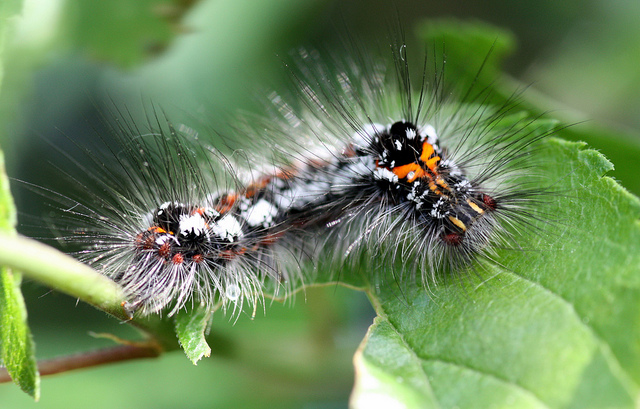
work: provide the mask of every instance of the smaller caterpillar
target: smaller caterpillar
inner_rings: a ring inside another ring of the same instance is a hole
[[[485,104],[486,90],[460,101],[448,97],[438,76],[428,85],[424,69],[422,83],[414,93],[404,43],[391,45],[391,65],[369,58],[322,60],[317,52],[301,49],[295,66],[291,68],[299,88],[298,101],[272,93],[270,115],[262,121],[247,117],[238,131],[253,141],[289,140],[294,143],[282,150],[288,159],[273,171],[245,177],[243,169],[207,147],[180,134],[171,124],[156,117],[145,137],[136,127],[118,124],[120,147],[93,178],[103,193],[84,192],[89,198],[74,200],[66,212],[81,234],[67,237],[85,246],[78,256],[122,285],[129,300],[127,309],[143,316],[167,309],[170,316],[189,303],[202,302],[210,309],[219,301],[224,309],[241,310],[246,300],[256,310],[266,288],[289,295],[295,287],[309,281],[304,264],[327,260],[340,265],[362,251],[381,264],[403,264],[396,278],[413,282],[417,275],[425,286],[443,276],[464,273],[480,258],[494,263],[493,250],[499,247],[518,247],[518,232],[544,216],[538,209],[546,193],[531,174],[531,146],[550,132],[537,130],[534,118],[513,114],[513,100],[498,107]]]

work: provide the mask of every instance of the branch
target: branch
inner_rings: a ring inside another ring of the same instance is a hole
[[[5,265],[48,286],[82,300],[112,315],[124,320],[128,319],[121,305],[125,300],[122,290],[116,283],[73,258],[51,247],[32,239],[21,236],[0,235],[0,265]]]
[[[125,311],[123,305],[125,298],[119,285],[76,259],[49,246],[32,239],[19,235],[15,236],[0,234],[0,265],[5,265],[56,290],[77,298],[115,317],[136,327],[161,344],[164,350],[171,350],[179,348],[171,322],[161,319],[158,315],[132,319]]]
[[[62,357],[45,360],[38,362],[38,368],[40,375],[49,375],[72,370],[91,367],[105,364],[129,360],[147,358],[154,358],[159,356],[163,351],[159,344],[151,341],[142,343],[132,343],[125,345],[119,345],[114,347],[76,354]],[[10,382],[11,378],[5,369],[0,369],[0,383]]]

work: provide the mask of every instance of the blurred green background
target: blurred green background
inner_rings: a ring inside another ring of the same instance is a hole
[[[364,42],[383,43],[388,25],[400,20],[412,42],[414,29],[423,19],[447,17],[488,22],[513,32],[518,44],[513,56],[506,61],[507,74],[530,87],[523,98],[567,123],[581,123],[572,127],[573,134],[606,154],[616,165],[614,176],[635,193],[640,192],[638,148],[640,144],[640,2],[594,0],[544,1],[396,1],[392,6],[382,1],[352,1],[348,2],[283,0],[143,0],[84,1],[28,0],[21,18],[16,20],[4,53],[5,72],[0,97],[0,144],[7,154],[8,175],[64,193],[66,183],[51,173],[49,163],[58,157],[49,144],[71,151],[67,135],[76,140],[94,137],[103,127],[99,114],[125,105],[134,117],[144,115],[141,108],[151,101],[177,123],[197,124],[224,132],[224,124],[236,110],[259,110],[258,98],[266,89],[282,87],[288,80],[282,63],[290,49],[299,45],[337,43],[345,29]],[[333,286],[299,293],[294,305],[274,303],[254,320],[243,314],[235,325],[220,314],[212,326],[221,344],[211,345],[215,355],[195,367],[177,350],[158,359],[101,367],[42,379],[41,407],[134,407],[138,408],[211,407],[272,407],[345,408],[353,381],[351,359],[374,315],[364,294]],[[23,285],[39,359],[110,345],[110,341],[89,336],[88,331],[135,336],[133,331],[87,306],[28,281]],[[0,408],[22,408],[36,405],[14,385],[0,385]],[[36,197],[15,185],[17,208],[26,215],[46,212]],[[21,229],[28,231],[29,219],[23,216]]]

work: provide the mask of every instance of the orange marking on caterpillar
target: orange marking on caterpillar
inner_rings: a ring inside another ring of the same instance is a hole
[[[139,233],[136,237],[135,244],[136,242],[136,247],[143,250],[149,250],[153,249],[155,242],[155,237],[153,234]]]
[[[401,179],[407,179],[407,182],[411,183],[419,178],[429,177],[429,174],[425,171],[424,167],[417,163],[411,163],[399,166],[392,169],[392,172]],[[425,164],[427,168],[436,175],[438,175],[437,168],[441,159],[439,156],[430,157],[435,153],[433,146],[429,143],[425,141],[423,144],[423,149],[419,159]],[[443,179],[439,178],[439,185],[448,190],[448,186]]]
[[[446,190],[450,190],[450,188],[449,186],[443,178],[439,175],[435,177],[435,183],[439,186]]]
[[[279,233],[270,234],[266,235],[260,242],[259,244],[264,245],[271,245],[277,242],[284,234],[284,232],[277,232]]]
[[[222,215],[228,213],[233,207],[238,198],[238,195],[234,193],[228,194],[221,197],[219,202],[216,206],[215,210]]]
[[[254,196],[261,191],[271,182],[272,178],[271,176],[267,176],[261,178],[255,183],[249,185],[246,189],[244,193],[245,198],[250,198]]]
[[[432,191],[436,194],[442,196],[442,191],[441,191],[433,180],[434,179],[429,178],[429,189]]]
[[[244,247],[242,249],[236,250],[230,249],[232,250],[225,250],[221,252],[220,253],[220,258],[224,259],[229,261],[234,259],[236,257],[242,255],[246,253],[247,249],[248,248]]]
[[[396,167],[391,171],[395,174],[401,179],[407,178],[407,181],[410,183],[414,181],[418,178],[422,178],[422,177],[426,176],[426,173],[421,166],[416,163],[410,163],[408,164]],[[409,178],[408,176],[413,172],[413,173]]]
[[[176,253],[172,258],[172,262],[175,264],[182,264],[184,261],[184,256],[180,253]]]
[[[158,250],[158,255],[165,259],[166,259],[170,256],[171,245],[169,241],[165,241],[160,247]]]
[[[436,170],[439,163],[441,159],[439,156],[430,157],[434,155],[435,151],[432,145],[426,141],[423,143],[422,152],[420,158],[421,161],[426,164],[426,165],[432,172],[437,173]]]
[[[453,224],[459,228],[464,232],[468,229],[467,228],[465,224],[460,220],[457,218],[453,216],[448,216],[448,218]]]
[[[474,202],[472,200],[468,199],[467,198],[467,203],[476,213],[480,214],[480,215],[484,213],[484,210]]]

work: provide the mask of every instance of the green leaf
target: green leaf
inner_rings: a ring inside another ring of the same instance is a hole
[[[2,362],[13,380],[23,391],[38,400],[40,392],[39,388],[40,382],[35,356],[35,348],[27,322],[27,312],[20,289],[21,278],[19,274],[14,274],[11,269],[0,267],[0,326],[1,354]]]
[[[355,407],[367,407],[366,403],[376,398],[376,383],[389,392],[386,398],[410,408],[491,407],[600,408],[605,407],[636,408],[640,386],[640,257],[640,201],[603,174],[612,169],[612,164],[596,151],[584,149],[585,144],[568,142],[553,139],[546,142],[544,171],[567,190],[555,196],[547,211],[551,218],[544,227],[546,234],[533,234],[532,247],[521,251],[500,250],[497,258],[504,266],[487,266],[479,272],[486,281],[461,286],[455,282],[440,285],[430,294],[420,288],[398,290],[387,285],[370,296],[379,316],[370,330],[356,362],[356,388],[352,398]]]
[[[564,105],[535,89],[540,83],[536,80],[533,84],[519,82],[508,77],[501,70],[503,60],[513,52],[515,41],[512,35],[506,31],[481,22],[468,23],[454,19],[428,19],[417,27],[418,34],[429,47],[434,49],[437,61],[446,60],[446,78],[455,78],[458,91],[464,94],[474,82],[476,92],[488,85],[492,90],[491,101],[498,105],[513,96],[513,90],[526,90],[521,107],[532,113],[537,114],[553,112],[553,116],[572,126],[563,134],[563,138],[575,141],[585,141],[603,152],[616,166],[610,176],[620,180],[625,187],[636,194],[640,194],[640,178],[636,177],[637,173],[637,159],[640,154],[640,143],[637,132],[622,129],[619,125],[612,127],[609,123],[606,127],[593,122],[593,116],[577,111],[575,107]],[[579,105],[599,104],[601,109],[609,109],[617,104],[624,104],[628,100],[621,97],[612,102],[598,98],[585,98],[584,95],[593,95],[595,91],[588,86],[600,86],[601,80],[583,81],[588,87],[566,86],[566,80],[562,87],[568,99],[578,93]],[[600,91],[611,92],[632,92],[630,87],[616,87],[609,84]],[[557,84],[546,84],[546,90],[558,95]],[[597,60],[609,67],[620,67],[605,58]],[[563,53],[564,64],[577,64]],[[620,74],[615,77],[623,79],[632,83],[631,76]],[[631,52],[621,53],[617,54],[630,61],[626,56],[635,54]],[[625,111],[633,110],[634,105],[626,103]],[[571,77],[570,71],[565,71],[564,79]],[[593,49],[589,48],[589,55],[594,55]],[[625,43],[633,48],[633,41]],[[580,72],[578,77],[584,76],[584,72]],[[591,48],[593,42],[586,42]],[[575,50],[571,49],[569,54],[573,54]],[[571,78],[575,84],[577,79]],[[605,106],[608,101],[610,106]],[[573,93],[567,91],[573,89]]]
[[[637,177],[638,173],[638,157],[640,157],[640,139],[638,133],[608,128],[591,122],[572,126],[563,133],[563,137],[570,140],[587,142],[591,146],[597,147],[616,167],[609,175],[617,180],[627,189],[637,195],[640,194],[640,178]],[[549,104],[546,104],[548,110]],[[542,109],[542,102],[540,108]]]
[[[4,64],[5,45],[7,41],[8,34],[10,33],[11,19],[20,13],[22,6],[22,0],[3,0],[0,4],[0,85],[2,85],[4,76]]]
[[[429,48],[435,56],[436,65],[444,64],[446,68],[446,78],[455,78],[456,88],[462,92],[466,92],[473,84],[475,90],[479,90],[493,83],[500,75],[503,60],[515,50],[515,39],[510,32],[480,21],[470,22],[464,22],[454,19],[429,19],[417,27],[418,35]]]
[[[437,407],[437,403],[428,379],[414,353],[404,345],[402,339],[386,320],[376,317],[362,345],[367,349],[357,351],[354,360],[356,371],[357,380],[352,397],[352,405],[356,407],[374,407],[376,403],[383,402],[385,407]]]
[[[22,0],[4,0],[0,5],[0,21],[8,18],[13,17],[19,14],[22,8]]]
[[[193,2],[184,2],[161,0],[142,0],[133,2],[126,0],[114,0],[110,1],[67,2],[64,14],[66,20],[62,26],[68,30],[66,38],[74,47],[81,48],[94,59],[109,61],[124,67],[132,67],[162,52],[173,37],[186,29],[180,26],[179,22],[183,14],[188,11]]]
[[[27,312],[20,289],[21,275],[4,266],[0,266],[0,358],[14,382],[25,392],[39,400],[39,376],[36,363],[34,345],[27,322]],[[15,234],[14,228],[16,221],[16,214],[9,188],[8,179],[4,171],[4,157],[0,151],[0,232]]]
[[[20,288],[21,278],[20,274],[0,264],[0,364],[5,366],[13,381],[25,392],[38,401],[40,392],[39,385],[40,381],[36,363],[34,343],[27,322],[27,312]],[[3,154],[0,150],[0,233],[15,235],[16,213],[9,187],[9,182],[5,172]],[[20,12],[22,5],[21,0],[7,0],[0,5],[0,85],[4,77],[3,55],[11,18]]]
[[[207,329],[211,319],[212,311],[201,307],[188,311],[182,310],[175,316],[175,328],[180,344],[188,357],[196,366],[198,361],[204,357],[209,357],[211,353],[211,349],[207,343],[205,337]]]

